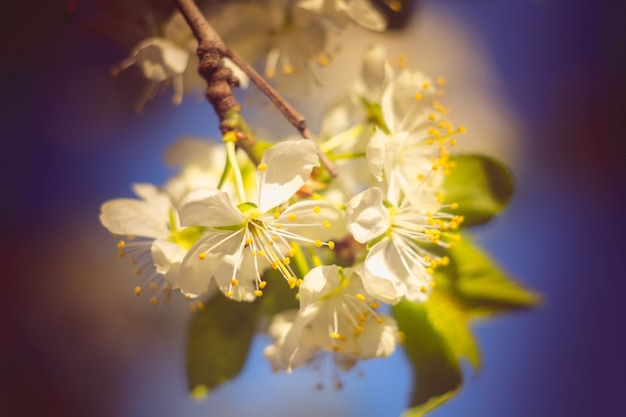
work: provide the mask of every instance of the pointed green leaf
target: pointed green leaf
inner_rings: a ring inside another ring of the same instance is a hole
[[[202,397],[215,387],[237,376],[242,369],[246,360],[252,339],[257,329],[257,312],[260,306],[260,302],[256,301],[252,303],[238,302],[229,299],[218,293],[212,297],[202,310],[193,316],[190,326],[187,344],[187,375],[189,388],[195,397]]]
[[[435,291],[427,302],[418,305],[407,301],[402,301],[393,307],[394,314],[400,330],[404,333],[404,345],[406,353],[413,367],[415,383],[411,398],[411,409],[406,412],[404,417],[419,417],[452,397],[462,385],[462,375],[460,365],[461,358],[466,358],[475,368],[479,366],[479,352],[474,339],[468,327],[461,305],[446,293]]]
[[[445,179],[442,193],[446,202],[451,203],[458,203],[459,207],[454,212],[465,217],[463,225],[468,226],[483,224],[489,221],[506,207],[513,193],[514,187],[512,176],[507,168],[495,159],[482,155],[461,155],[450,159],[457,165]]]
[[[520,284],[510,278],[470,241],[465,235],[462,241],[458,243],[450,253],[451,262],[455,267],[454,287],[457,294],[472,315],[477,316],[528,308],[536,306],[540,303],[541,297],[535,292],[525,288]]]

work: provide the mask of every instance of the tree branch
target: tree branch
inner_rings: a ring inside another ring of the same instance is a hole
[[[306,120],[281,97],[254,69],[229,49],[207,21],[193,0],[175,0],[179,9],[198,41],[198,55],[200,59],[199,73],[206,79],[208,86],[206,96],[213,106],[220,120],[220,127],[223,133],[230,131],[237,130],[238,123],[243,123],[240,113],[241,107],[233,95],[232,88],[239,86],[238,80],[223,63],[223,57],[229,58],[244,71],[257,86],[283,114],[286,118],[300,133],[305,139],[313,140],[312,136],[308,130]],[[257,155],[253,150],[254,144],[249,137],[239,130],[237,135],[243,138],[242,143],[238,143],[248,154],[253,161],[258,164]],[[318,154],[321,163],[332,177],[337,177],[337,172],[332,163],[324,153],[318,149]]]

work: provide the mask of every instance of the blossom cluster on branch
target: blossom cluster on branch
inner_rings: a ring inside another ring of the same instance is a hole
[[[218,317],[247,303],[264,306],[247,318],[253,322],[266,315],[272,319],[266,331],[274,341],[264,351],[274,371],[291,370],[316,361],[321,356],[331,357],[336,370],[349,370],[360,360],[387,357],[402,343],[414,354],[422,347],[413,334],[420,319],[453,342],[467,337],[466,333],[448,335],[449,329],[440,329],[436,317],[443,302],[450,317],[461,318],[454,331],[465,327],[474,307],[485,307],[463,291],[485,283],[472,280],[462,288],[455,286],[471,275],[479,254],[460,236],[466,225],[485,223],[505,207],[513,188],[507,170],[495,161],[477,155],[458,157],[450,152],[466,128],[453,124],[443,100],[445,81],[401,65],[392,65],[384,47],[372,46],[364,54],[361,71],[344,97],[326,110],[319,135],[307,138],[249,142],[262,157],[257,164],[242,151],[241,137],[251,138],[255,129],[240,121],[222,131],[222,144],[188,138],[171,147],[165,158],[182,170],[162,186],[134,184],[136,199],[114,199],[103,204],[99,220],[109,231],[118,236],[119,257],[129,258],[141,280],[135,293],[150,292],[151,303],[158,304],[176,291],[191,299],[194,312],[219,303]],[[261,2],[232,2],[211,6],[207,19],[232,49],[251,62],[259,65],[280,91],[307,93],[315,76],[313,65],[327,66],[336,51],[333,38],[351,21],[378,32],[385,29],[384,17],[367,0],[265,0]],[[165,25],[162,37],[148,38],[135,46],[119,70],[136,64],[151,83],[168,83],[174,86],[174,102],[179,103],[187,86],[182,78],[199,63],[191,59],[198,42],[177,11]],[[502,293],[497,280],[481,301],[492,303],[495,296],[502,309],[523,308],[535,304],[536,296],[512,285]],[[225,51],[223,58],[244,87],[249,71],[232,62]],[[475,357],[475,346],[471,338],[452,360]],[[428,395],[442,402],[456,385]],[[479,278],[496,270],[485,260]],[[337,169],[338,177],[320,159],[320,154]],[[490,189],[494,177],[501,190]],[[414,361],[419,376],[420,358]],[[231,299],[225,308],[219,300]],[[409,315],[415,323],[406,325]]]

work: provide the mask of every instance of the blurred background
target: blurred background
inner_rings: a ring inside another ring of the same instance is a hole
[[[0,408],[6,416],[106,416],[398,416],[410,393],[410,374],[402,354],[364,364],[346,377],[343,391],[313,389],[322,376],[305,368],[291,375],[273,375],[261,352],[267,340],[259,337],[241,378],[214,391],[206,401],[192,401],[187,393],[184,357],[189,308],[181,299],[154,308],[146,298],[134,296],[135,277],[126,262],[118,260],[115,241],[98,222],[99,206],[107,199],[131,196],[131,182],[163,183],[174,171],[163,164],[163,152],[182,135],[215,138],[218,133],[212,109],[202,99],[186,98],[181,107],[171,105],[169,91],[149,103],[140,115],[132,105],[141,88],[141,77],[135,71],[112,78],[107,70],[127,56],[129,50],[87,23],[101,14],[94,1],[79,1],[74,20],[63,22],[67,0],[12,2],[3,5],[1,86],[2,92],[0,260],[4,290],[0,294]],[[622,268],[624,222],[626,141],[626,36],[621,27],[626,5],[574,0],[425,0],[415,3],[408,31],[379,37],[356,30],[349,31],[334,65],[343,70],[314,101],[321,103],[353,78],[365,45],[380,39],[394,54],[404,52],[411,67],[448,78],[447,99],[453,110],[453,121],[468,126],[464,149],[496,155],[511,165],[518,187],[506,213],[476,232],[479,241],[508,272],[546,297],[539,310],[504,316],[473,326],[484,358],[481,372],[468,378],[459,395],[430,415],[437,416],[523,417],[532,416],[622,416],[626,407],[626,274]],[[301,103],[313,129],[319,125],[320,108]]]

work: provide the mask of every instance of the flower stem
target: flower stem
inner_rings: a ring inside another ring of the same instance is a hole
[[[227,156],[229,164],[232,168],[235,177],[236,185],[237,190],[240,202],[242,204],[248,201],[246,197],[245,190],[241,173],[238,163],[236,153],[236,146],[234,140],[230,140],[225,136],[224,140],[226,144]]]

